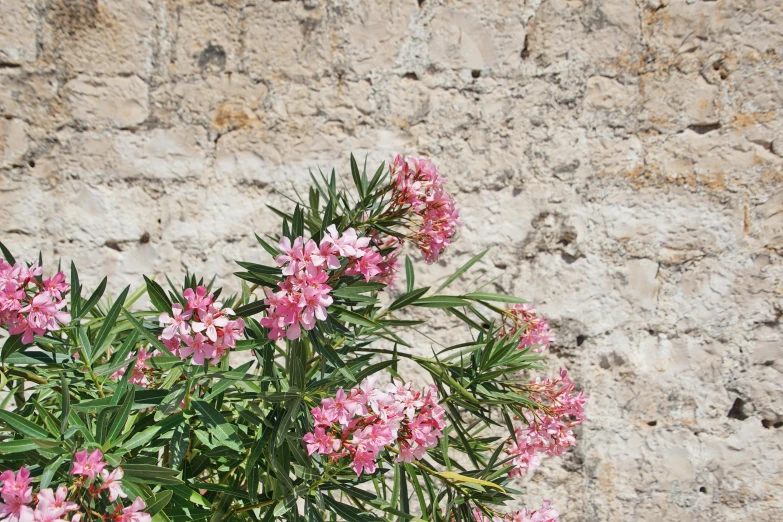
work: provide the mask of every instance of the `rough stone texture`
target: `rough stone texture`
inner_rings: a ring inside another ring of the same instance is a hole
[[[440,279],[483,247],[494,247],[476,269],[498,279],[493,288],[530,298],[552,318],[559,332],[551,363],[568,367],[593,397],[577,449],[562,460],[551,460],[521,484],[531,506],[550,496],[567,521],[668,520],[722,521],[783,520],[783,326],[783,8],[778,0],[476,0],[294,1],[246,0],[0,0],[0,223],[3,241],[21,256],[74,259],[88,285],[108,273],[113,291],[145,274],[216,273],[230,287],[233,259],[266,260],[252,234],[274,232],[279,222],[265,204],[282,205],[308,182],[307,168],[346,167],[350,150],[374,164],[398,151],[435,156],[463,207],[465,228],[442,262],[422,270],[421,279]]]

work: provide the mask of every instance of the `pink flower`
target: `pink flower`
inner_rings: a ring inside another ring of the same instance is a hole
[[[124,476],[124,472],[121,468],[117,467],[110,474],[105,470],[101,471],[103,482],[101,489],[108,489],[110,502],[114,502],[119,497],[124,498],[128,497],[121,488],[121,481]]]
[[[188,310],[206,310],[212,303],[213,298],[211,294],[208,294],[208,290],[203,286],[198,286],[195,290],[188,288],[183,292],[183,296],[186,298]]]
[[[559,513],[551,507],[551,502],[548,500],[544,500],[541,510],[531,511],[526,508],[522,510],[506,514],[502,517],[497,515],[490,518],[483,514],[479,508],[474,508],[473,513],[474,517],[477,522],[559,522]]]
[[[65,273],[59,272],[52,277],[43,281],[43,285],[44,289],[53,295],[58,299],[62,299],[62,294],[67,291],[70,286],[69,284],[65,282],[66,278]]]
[[[507,315],[513,323],[512,327],[500,329],[499,336],[514,336],[519,330],[523,330],[519,340],[518,349],[523,349],[535,347],[532,351],[536,353],[542,353],[555,339],[554,334],[550,331],[548,323],[543,316],[539,316],[536,310],[532,305],[526,304],[517,304],[507,310]]]
[[[0,508],[0,518],[6,517],[4,520],[15,522],[33,522],[33,510],[28,506],[32,501],[32,491],[30,473],[23,465],[15,476],[13,471],[7,470],[0,474],[0,480],[2,484]]]
[[[342,442],[331,433],[327,433],[323,427],[316,427],[313,433],[308,433],[302,438],[307,445],[308,455],[312,455],[316,451],[321,454],[327,454],[338,451]]]
[[[527,426],[516,428],[513,439],[509,441],[506,452],[514,457],[513,462],[514,468],[509,473],[510,477],[520,476],[526,471],[534,469],[539,465],[537,453],[544,453],[550,456],[560,456],[577,442],[571,428],[583,422],[586,418],[584,408],[587,398],[582,391],[575,393],[575,384],[562,369],[558,380],[531,381],[527,386],[531,398],[540,404],[545,405],[547,410],[537,410],[526,415]]]
[[[129,381],[131,383],[145,388],[150,386],[150,382],[148,377],[148,373],[152,368],[146,361],[152,357],[150,352],[141,347],[131,375]],[[125,367],[121,367],[110,376],[110,380],[117,380],[124,376],[126,369]],[[136,353],[132,352],[128,355],[127,359],[131,359]]]
[[[359,407],[356,401],[350,399],[343,389],[339,388],[336,393],[334,399],[330,398],[326,398],[322,402],[323,409],[328,412],[330,416],[342,425],[347,426],[349,422]]]
[[[180,358],[183,360],[192,355],[193,356],[191,363],[195,365],[202,365],[209,359],[213,358],[215,350],[214,346],[209,344],[207,338],[200,333],[198,333],[193,337],[188,335],[182,336],[182,340],[185,344],[185,346],[180,348],[179,353]]]
[[[398,155],[390,165],[390,172],[394,182],[394,191],[392,195],[393,207],[408,208],[417,219],[418,227],[412,227],[411,237],[423,253],[426,263],[436,262],[440,254],[450,243],[450,239],[456,232],[457,226],[462,225],[459,221],[459,213],[452,196],[444,189],[445,179],[439,176],[437,169],[431,161],[425,158],[402,158]]]
[[[304,437],[309,453],[317,452],[327,455],[332,462],[347,457],[352,459],[351,464],[359,475],[365,470],[370,473],[375,472],[377,455],[388,447],[398,443],[400,452],[396,462],[412,462],[423,457],[428,448],[436,446],[446,426],[444,419],[445,412],[438,404],[437,396],[432,386],[426,396],[421,391],[412,391],[410,383],[404,384],[398,380],[386,387],[387,393],[375,387],[376,375],[364,379],[358,388],[352,389],[347,393],[340,387],[333,398],[326,398],[321,401],[321,406],[310,410],[314,420],[315,430]]]
[[[124,507],[118,522],[151,522],[151,516],[143,512],[146,507],[146,505],[141,497],[137,497],[133,502],[131,506]]]
[[[245,324],[243,318],[239,318],[227,322],[223,329],[223,343],[228,347],[233,349],[236,345],[236,340],[242,336],[245,328]]]
[[[374,473],[377,468],[373,453],[365,451],[357,451],[352,462],[352,466],[359,477],[363,472]]]
[[[177,334],[182,335],[186,335],[191,331],[188,322],[192,318],[193,310],[183,311],[181,304],[172,304],[172,317],[165,311],[159,316],[159,323],[162,325],[168,325],[163,331],[161,335],[162,339],[167,340],[171,339]]]
[[[74,454],[75,460],[73,463],[73,468],[70,474],[86,476],[94,481],[96,474],[100,474],[107,463],[101,460],[103,456],[102,452],[96,448],[92,453],[88,454],[87,450],[83,450]]]
[[[201,332],[206,331],[206,335],[213,343],[217,340],[218,332],[217,328],[221,328],[227,325],[230,319],[222,315],[214,315],[212,310],[208,310],[206,311],[199,311],[198,315],[200,322],[193,322],[192,327],[194,332]]]
[[[65,486],[60,486],[55,493],[51,488],[42,489],[37,495],[38,503],[34,513],[35,522],[59,522],[65,519],[63,517],[68,511],[76,511],[80,508],[76,503],[67,501],[68,491]]]

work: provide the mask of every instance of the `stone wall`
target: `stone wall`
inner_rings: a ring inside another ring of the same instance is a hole
[[[559,332],[551,363],[568,367],[593,397],[577,448],[563,460],[550,460],[521,484],[531,506],[550,496],[567,522],[653,520],[725,521],[783,520],[783,327],[783,8],[778,0],[387,0],[383,1],[159,0],[0,0],[0,231],[4,242],[20,255],[77,261],[87,285],[108,274],[113,292],[147,274],[215,273],[232,288],[233,259],[266,260],[252,233],[273,233],[280,222],[264,204],[291,208],[288,199],[308,184],[308,168],[347,168],[350,150],[373,166],[397,152],[434,156],[464,209],[465,228],[441,263],[423,269],[421,279],[440,279],[484,247],[493,248],[476,269],[496,279],[493,289],[530,298],[552,319]]]

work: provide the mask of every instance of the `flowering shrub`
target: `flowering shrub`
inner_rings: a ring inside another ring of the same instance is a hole
[[[370,174],[351,158],[352,189],[338,190],[336,172],[314,179],[308,195],[289,212],[273,209],[282,221],[281,234],[257,239],[261,248],[253,261],[238,261],[236,295],[226,295],[212,282],[188,274],[179,285],[164,277],[167,288],[149,277],[133,292],[128,286],[113,299],[105,299],[107,278],[91,291],[84,289],[76,266],[43,280],[43,260],[21,263],[0,243],[0,326],[8,332],[2,347],[0,430],[0,520],[42,522],[253,521],[392,520],[552,522],[560,516],[548,500],[540,509],[525,508],[512,486],[513,478],[532,473],[543,455],[560,456],[576,443],[574,428],[585,420],[585,397],[563,369],[556,380],[525,375],[538,369],[554,336],[548,323],[532,306],[515,297],[482,290],[451,294],[447,289],[487,253],[479,253],[436,288],[416,286],[413,261],[402,253],[412,245],[428,263],[448,260],[446,253],[460,225],[458,207],[431,160],[399,157]],[[444,313],[460,323],[464,342],[438,348],[428,357],[405,334],[424,323],[423,309]],[[402,359],[421,369],[416,384],[403,377]]]

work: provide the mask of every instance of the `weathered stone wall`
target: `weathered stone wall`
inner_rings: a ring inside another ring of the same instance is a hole
[[[551,460],[521,484],[531,504],[550,496],[568,521],[692,520],[697,521],[783,520],[783,328],[783,8],[778,0],[482,0],[288,1],[252,0],[0,0],[0,225],[3,241],[19,254],[76,260],[88,284],[108,273],[113,291],[148,274],[216,273],[230,287],[234,259],[265,259],[252,234],[274,231],[280,222],[264,205],[289,206],[286,198],[307,185],[309,168],[347,167],[347,153],[368,154],[370,166],[399,152],[431,155],[441,166],[464,209],[464,230],[441,263],[425,269],[421,278],[441,278],[482,248],[494,247],[477,271],[500,277],[494,288],[532,299],[553,319],[559,334],[551,364],[569,367],[592,397],[578,447],[565,460]]]

